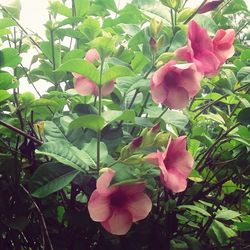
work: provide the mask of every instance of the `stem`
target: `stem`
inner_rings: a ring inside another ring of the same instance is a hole
[[[53,70],[57,69],[56,68],[55,58],[54,43],[54,30],[52,29],[50,29],[51,44],[52,56],[52,60]]]
[[[161,114],[156,118],[154,118],[156,119],[152,122],[155,123],[167,112],[168,108],[166,107],[165,107]]]
[[[104,62],[103,60],[101,61],[100,76],[98,88],[98,114],[101,118],[102,114],[102,83],[102,78]],[[97,136],[97,169],[98,173],[100,169],[100,149],[101,135],[101,131],[98,131]]]
[[[19,129],[1,120],[0,121],[0,125],[1,125],[25,137],[28,138],[33,141],[40,145],[44,144],[43,143],[43,142],[34,137]]]
[[[27,195],[36,209],[40,217],[45,233],[45,235],[46,235],[49,246],[50,249],[53,250],[52,242],[51,241],[47,228],[43,214],[33,198],[27,189],[21,184],[20,185],[23,190]]]
[[[207,1],[208,0],[204,0],[201,4],[191,16],[190,16],[185,20],[184,24],[186,24],[198,13],[200,9]]]

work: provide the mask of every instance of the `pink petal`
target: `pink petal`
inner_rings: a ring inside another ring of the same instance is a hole
[[[167,97],[163,103],[165,105],[169,107],[170,108],[175,109],[179,109],[184,108],[188,105],[189,99],[188,93],[184,88],[176,86],[177,87],[171,86],[168,87],[168,92]]]
[[[172,191],[172,192],[177,193],[181,192],[185,190],[187,186],[187,182],[185,177],[182,176],[179,172],[174,170],[175,169],[172,169],[168,171],[168,175],[167,178],[164,178],[164,182],[163,184]]]
[[[112,234],[119,235],[124,235],[128,232],[132,225],[132,216],[129,211],[128,211],[124,209],[114,209],[111,217],[107,220],[101,223],[104,228],[109,232]]]
[[[115,175],[115,171],[113,169],[109,169],[103,173],[97,180],[96,185],[97,189],[99,192],[103,192],[103,191],[105,192],[108,187],[109,187],[112,180]]]
[[[131,183],[120,185],[119,188],[124,194],[128,196],[136,194],[141,193],[144,191],[145,187],[145,183],[143,182],[139,182],[135,183]]]
[[[195,57],[194,63],[196,64],[198,71],[208,76],[215,75],[217,72],[220,65],[220,62],[215,55],[215,54],[207,50],[204,51]]]
[[[147,162],[154,165],[158,166],[158,153],[151,153],[145,157],[146,162]]]
[[[187,63],[189,64],[178,64],[173,66],[179,74],[178,86],[181,87],[182,87],[188,92],[189,98],[195,96],[199,91],[201,87],[200,86],[200,82],[202,77],[201,73],[198,72],[196,67],[195,64],[191,63]]]
[[[93,94],[94,89],[96,85],[94,84],[96,83],[94,83],[88,79],[84,77],[79,77],[75,79],[74,87],[76,91],[80,94],[84,96],[87,96]]]
[[[191,46],[184,46],[184,47],[177,49],[175,52],[176,57],[180,59],[185,60],[188,62],[192,62],[193,54],[193,52]],[[189,42],[190,44],[190,41]]]
[[[147,217],[152,208],[152,203],[149,197],[144,193],[139,193],[132,196],[131,197],[127,205],[127,208],[131,214],[133,218],[133,222],[135,222],[139,220],[141,220]]]
[[[165,101],[167,94],[167,92],[164,86],[164,85],[165,84],[157,85],[152,82],[151,83],[151,94],[152,98],[155,103],[163,103]]]
[[[111,210],[109,202],[110,202],[109,199],[108,195],[102,194],[95,190],[91,195],[91,196],[88,203],[88,208],[91,219],[95,221],[100,222],[107,220],[111,215]]]
[[[103,86],[102,87],[102,96],[106,96],[112,93],[114,88],[114,83],[115,85],[114,81],[112,81],[108,83]]]
[[[85,60],[86,60],[91,63],[94,63],[95,60],[100,60],[100,58],[99,54],[96,49],[92,48],[93,49],[88,50],[85,56]]]

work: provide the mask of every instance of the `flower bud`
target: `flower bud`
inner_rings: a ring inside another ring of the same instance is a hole
[[[224,0],[208,0],[203,6],[199,8],[198,13],[200,14],[208,12],[213,10],[217,8],[223,1]]]
[[[162,26],[162,25],[163,24],[161,20],[160,22],[155,19],[156,18],[153,18],[150,23],[150,33],[152,37],[157,38],[159,33],[160,33]]]
[[[154,145],[160,148],[161,147],[166,147],[169,139],[170,138],[170,134],[165,132],[161,132],[159,133],[158,133],[154,140]]]
[[[157,42],[155,38],[151,37],[149,41],[150,46],[152,53],[156,53],[157,51]]]

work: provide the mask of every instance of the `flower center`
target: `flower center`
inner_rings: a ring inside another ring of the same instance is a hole
[[[118,207],[123,207],[127,201],[127,196],[122,192],[118,190],[119,191],[117,191],[112,194],[111,195],[110,200],[111,206]]]

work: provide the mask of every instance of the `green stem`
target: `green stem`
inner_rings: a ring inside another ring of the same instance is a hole
[[[50,38],[51,46],[52,56],[52,60],[53,70],[57,69],[56,68],[55,56],[54,43],[54,30],[52,29],[50,29],[50,36],[51,40]]]
[[[98,88],[98,114],[101,118],[102,114],[102,84],[102,78],[104,62],[103,60],[101,61],[100,76]],[[101,135],[101,131],[98,131],[97,136],[97,166],[97,170],[99,173],[100,167],[100,149]]]
[[[184,23],[185,24],[186,24],[198,13],[200,9],[207,1],[208,0],[204,0],[201,4],[196,10],[197,11],[193,11],[195,12],[187,18]]]
[[[156,118],[154,118],[156,119],[152,122],[155,123],[167,112],[168,108],[169,107],[165,107],[161,114]]]

